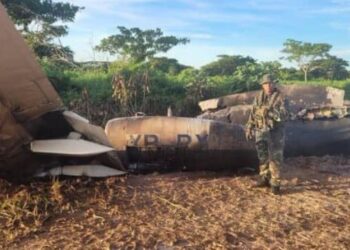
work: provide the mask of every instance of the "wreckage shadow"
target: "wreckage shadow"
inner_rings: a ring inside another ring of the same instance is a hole
[[[347,191],[350,195],[350,181],[336,182],[330,181],[325,182],[327,183],[302,183],[292,186],[294,185],[287,185],[283,187],[281,191],[283,195],[289,195],[306,192],[307,191],[311,191],[325,193],[327,194],[328,192],[330,193],[334,191],[341,191],[339,190]]]
[[[212,179],[229,178],[233,178],[249,176],[255,176],[258,174],[258,170],[256,168],[252,167],[248,167],[246,168],[233,169],[227,170],[228,169],[219,170],[213,171],[215,170],[178,170],[163,172],[156,172],[161,176],[166,176],[167,179],[177,179],[177,181],[179,181],[178,179],[183,177],[187,177],[183,180],[189,179],[193,180],[204,179],[208,180]],[[152,175],[152,173],[143,174],[146,176],[149,175]]]

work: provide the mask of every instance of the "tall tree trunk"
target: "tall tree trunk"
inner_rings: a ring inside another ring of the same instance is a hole
[[[301,68],[302,72],[303,70],[304,76],[304,80],[306,84],[308,80],[308,74],[309,68],[305,65],[304,64]]]

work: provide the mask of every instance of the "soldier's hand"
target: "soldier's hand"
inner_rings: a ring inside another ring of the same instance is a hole
[[[268,107],[264,106],[262,108],[262,113],[264,117],[266,117],[268,113],[269,110]]]
[[[253,138],[253,134],[252,129],[248,128],[250,129],[246,129],[245,131],[245,135],[247,140],[252,140]]]
[[[280,122],[282,121],[280,112],[277,110],[273,110],[269,112],[269,117],[275,121],[276,122]]]

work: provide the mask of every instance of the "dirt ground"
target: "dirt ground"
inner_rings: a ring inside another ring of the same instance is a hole
[[[0,198],[0,247],[8,249],[174,249],[350,249],[350,158],[325,156],[321,158],[313,157],[288,159],[283,170],[283,181],[282,196],[273,196],[268,189],[255,189],[251,187],[255,176],[242,173],[222,172],[183,172],[164,174],[155,174],[93,180],[83,178],[40,181],[22,185],[11,184],[5,181],[0,182],[1,193]]]

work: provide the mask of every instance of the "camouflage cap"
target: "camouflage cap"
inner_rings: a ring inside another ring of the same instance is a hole
[[[271,74],[265,74],[264,76],[263,74],[262,81],[261,79],[260,85],[263,85],[265,83],[269,83],[267,82],[271,83],[275,83],[276,81],[272,76]]]

